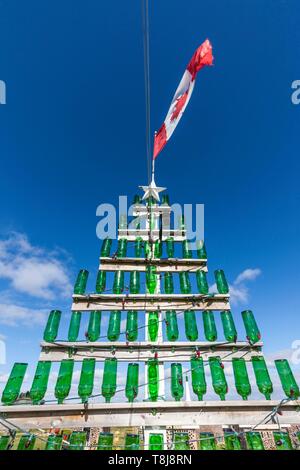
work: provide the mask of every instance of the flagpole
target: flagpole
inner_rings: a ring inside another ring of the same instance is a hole
[[[154,155],[153,153],[152,160],[152,168],[151,183],[154,183],[155,185],[155,178],[154,180],[155,172],[155,160]],[[155,136],[156,138],[157,131],[155,131],[154,136],[154,142],[155,140]]]
[[[153,157],[152,162],[152,177],[151,182],[154,183],[155,183],[154,177],[155,173],[155,160]]]

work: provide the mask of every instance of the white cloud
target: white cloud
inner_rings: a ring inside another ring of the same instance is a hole
[[[6,240],[0,240],[0,278],[9,280],[11,287],[16,291],[27,294],[31,296],[49,300],[56,298],[57,296],[64,297],[70,295],[72,287],[70,282],[68,272],[65,266],[66,262],[66,255],[61,251],[48,251],[42,248],[31,245],[26,235],[15,232],[11,232]],[[63,253],[63,260],[60,259]]]
[[[239,304],[247,303],[249,298],[249,293],[248,288],[244,285],[237,286],[233,285],[229,285],[230,297],[231,302],[236,305]]]
[[[234,305],[241,304],[246,304],[249,299],[249,290],[247,286],[246,287],[246,282],[254,280],[261,274],[261,270],[258,268],[248,268],[241,272],[236,278],[232,284],[229,283],[229,290],[231,303]],[[210,292],[217,292],[217,288],[216,283],[209,287]]]
[[[253,268],[248,268],[238,275],[234,282],[235,285],[239,284],[245,281],[249,281],[254,280],[261,274],[261,270],[259,268],[251,269]]]
[[[13,304],[0,303],[0,323],[9,326],[24,326],[45,325],[46,317],[46,310],[33,309]]]
[[[9,377],[9,373],[5,373],[7,374],[0,374],[0,383],[5,384],[6,384],[7,381]]]

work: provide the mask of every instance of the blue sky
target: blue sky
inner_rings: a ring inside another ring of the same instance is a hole
[[[96,208],[101,202],[117,203],[119,195],[133,196],[139,186],[147,181],[145,146],[143,63],[140,2],[136,0],[111,2],[58,0],[52,2],[0,0],[0,79],[6,82],[8,104],[0,106],[1,154],[2,162],[0,228],[0,331],[7,348],[7,365],[0,365],[0,374],[6,374],[16,359],[36,364],[46,313],[52,308],[61,308],[64,313],[62,332],[67,329],[71,301],[70,292],[78,269],[84,267],[91,272],[89,290],[94,289],[100,245],[96,235]],[[261,329],[267,353],[290,350],[293,341],[299,338],[299,309],[297,298],[299,279],[299,129],[300,107],[291,103],[291,83],[299,78],[300,8],[296,1],[264,0],[191,1],[184,5],[178,0],[152,1],[150,22],[151,104],[152,132],[160,127],[186,65],[196,47],[208,36],[214,47],[215,65],[199,73],[193,96],[185,114],[167,146],[157,161],[157,183],[167,187],[172,202],[205,204],[205,236],[208,253],[211,285],[214,269],[223,267],[231,284],[247,269],[257,269],[255,278],[234,285],[244,295],[232,308],[239,330],[243,334],[239,313],[247,307],[253,310]]]

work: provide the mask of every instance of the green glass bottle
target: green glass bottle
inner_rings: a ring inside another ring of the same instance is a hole
[[[140,448],[139,439],[139,435],[137,434],[126,434],[125,443],[125,450],[133,451],[141,449]]]
[[[164,450],[164,441],[163,434],[155,433],[150,433],[149,438],[149,450]]]
[[[100,335],[101,321],[101,311],[91,311],[90,314],[89,322],[88,326],[87,337],[89,341],[93,342],[97,341]]]
[[[99,270],[97,275],[96,284],[96,292],[98,293],[102,293],[105,291],[106,285],[106,272],[107,271]]]
[[[247,446],[249,450],[256,450],[254,451],[260,450],[264,450],[264,447],[263,442],[261,436],[259,432],[249,431],[250,432],[246,432],[246,438]]]
[[[8,450],[9,445],[10,443],[10,439],[11,439],[9,435],[4,435],[0,436],[0,451],[7,450]]]
[[[191,252],[188,240],[183,240],[182,245],[182,258],[184,259],[188,259],[192,258],[192,250]]]
[[[156,311],[152,311],[148,312],[148,336],[151,342],[152,341],[157,341],[158,336],[159,322],[159,313]]]
[[[209,288],[207,280],[206,272],[205,272],[201,269],[196,272],[196,278],[198,290],[200,294],[207,295],[209,291]]]
[[[190,294],[191,292],[191,285],[188,272],[181,272],[179,273],[180,283],[180,289],[182,294]]]
[[[127,239],[123,238],[121,238],[118,240],[117,257],[126,257],[127,251]]]
[[[210,357],[209,360],[210,369],[212,378],[212,382],[215,393],[220,396],[221,401],[225,400],[225,396],[228,391],[228,388],[225,376],[220,357],[216,356],[217,357]]]
[[[58,435],[52,434],[48,437],[46,445],[45,450],[61,450],[62,444],[62,435]]]
[[[144,248],[145,258],[147,259],[151,259],[152,255],[152,247],[150,242],[149,241],[145,241],[144,244]]]
[[[203,311],[202,313],[204,329],[205,336],[208,341],[213,342],[217,340],[217,331],[215,323],[214,314],[212,311]]]
[[[267,367],[264,358],[261,356],[253,356],[251,359],[256,379],[257,386],[260,392],[265,396],[266,400],[271,400],[271,395],[273,391],[273,387]]]
[[[59,372],[55,388],[55,396],[57,399],[59,404],[63,403],[64,400],[69,394],[71,387],[72,378],[74,366],[74,359],[65,359],[61,361],[60,366]]]
[[[234,344],[237,340],[237,333],[231,311],[222,311],[221,313],[220,311],[223,329],[225,338],[228,342],[234,342]]]
[[[223,270],[219,269],[220,270],[215,270],[214,273],[217,286],[217,291],[218,289],[219,294],[228,294],[229,290],[228,284]]]
[[[135,193],[133,200],[133,204],[141,204],[142,202],[142,197],[140,195],[136,194]]]
[[[190,450],[189,437],[188,433],[176,433],[174,436],[174,449],[177,450]]]
[[[185,220],[184,215],[180,216],[178,218],[178,226],[179,230],[184,231],[185,229]]]
[[[199,444],[200,450],[216,450],[216,444],[215,439],[213,434],[209,432],[200,432],[199,437]]]
[[[114,276],[113,293],[116,294],[120,294],[123,292],[124,288],[124,271],[119,270],[117,271],[116,271]]]
[[[49,315],[47,323],[45,328],[43,337],[45,342],[54,342],[57,336],[59,326],[61,317],[61,311],[57,310],[52,310]]]
[[[167,257],[170,258],[174,258],[174,239],[173,237],[169,237],[168,239],[167,237],[166,243]]]
[[[273,434],[274,440],[276,447],[277,450],[293,450],[293,448],[289,434],[286,432],[278,431],[274,431]]]
[[[102,432],[99,434],[97,450],[113,450],[113,434],[108,432]]]
[[[159,370],[158,361],[155,359],[149,359],[147,363],[148,381],[148,392],[150,401],[157,401],[159,389]]]
[[[155,242],[154,247],[154,257],[157,258],[161,258],[162,256],[162,243],[158,238]]]
[[[171,392],[173,397],[176,401],[180,401],[182,398],[184,394],[183,380],[182,367],[181,363],[172,363],[171,366]]]
[[[2,394],[2,403],[5,405],[10,405],[15,402],[19,395],[24,378],[28,364],[26,363],[15,363],[12,369]]]
[[[275,365],[284,391],[287,397],[294,400],[298,399],[300,394],[299,387],[296,382],[296,381],[289,364],[286,359],[279,359],[275,361]]]
[[[73,431],[70,437],[68,450],[76,450],[76,451],[80,450],[84,450],[86,443],[86,432],[78,431]]]
[[[157,281],[156,266],[150,265],[149,264],[146,268],[146,285],[148,290],[150,294],[154,294],[156,290],[157,285]]]
[[[153,206],[157,203],[156,202],[153,196],[151,196],[146,199],[147,206]]]
[[[140,291],[140,273],[137,271],[131,271],[130,274],[130,293],[133,294],[138,294]]]
[[[33,450],[36,441],[36,437],[32,434],[28,433],[24,434],[22,434],[19,441],[17,449],[19,451]]]
[[[81,312],[79,311],[73,311],[71,317],[68,333],[68,341],[71,342],[75,342],[78,338],[80,328],[81,318]]]
[[[136,341],[138,336],[138,312],[132,310],[127,312],[126,332],[126,339],[129,341]]]
[[[36,369],[35,374],[30,391],[30,397],[34,405],[35,404],[39,404],[46,394],[51,366],[51,361],[39,361]]]
[[[114,396],[116,391],[117,371],[117,359],[115,358],[108,358],[110,359],[105,359],[104,366],[103,378],[102,387],[102,394],[105,399],[106,402],[110,402],[112,397]]]
[[[233,433],[225,433],[224,435],[226,450],[242,450],[241,442],[238,435]]]
[[[164,275],[164,290],[166,294],[173,294],[174,292],[173,276],[171,272],[165,272]]]
[[[168,196],[168,194],[164,194],[163,196],[162,194],[162,200],[161,205],[165,205],[170,206],[169,194]]]
[[[135,241],[135,247],[134,245],[135,251],[135,256],[136,258],[140,258],[142,254],[142,251],[143,241],[141,237],[137,237]]]
[[[86,289],[89,273],[87,270],[83,269],[81,269],[78,274],[74,287],[74,294],[80,295],[84,295]]]
[[[125,393],[127,398],[129,402],[133,402],[136,397],[137,397],[138,393],[139,371],[139,364],[135,363],[130,363],[129,365],[128,363],[127,375],[126,388]]]
[[[127,215],[125,214],[120,214],[119,217],[119,228],[123,230],[126,230],[127,228]]]
[[[84,358],[82,364],[80,379],[78,389],[78,394],[82,401],[82,403],[88,403],[88,398],[92,395],[94,383],[95,367],[95,358]]]
[[[118,340],[120,335],[121,321],[121,311],[116,310],[112,310],[110,314],[108,329],[107,337],[109,341],[116,341]]]
[[[200,240],[196,242],[197,250],[197,254],[199,259],[207,259],[207,254],[205,244],[203,240]]]
[[[192,387],[193,391],[197,396],[199,401],[203,401],[203,395],[205,395],[207,390],[207,388],[204,369],[203,358],[201,357],[192,357],[191,360],[191,367]]]
[[[195,311],[191,310],[188,310],[184,312],[184,314],[185,332],[186,336],[189,341],[196,341],[198,338],[198,330],[196,320]]]
[[[102,244],[101,253],[101,257],[110,257],[110,252],[112,244],[112,239],[108,238],[107,238],[103,240]]]
[[[251,387],[246,366],[245,360],[242,358],[233,358],[232,363],[234,375],[236,389],[239,395],[241,395],[241,396],[243,400],[247,400],[249,395],[251,394]]]
[[[177,340],[179,336],[179,332],[177,319],[177,315],[175,310],[170,310],[172,311],[166,311],[166,327],[167,339],[172,342]]]
[[[245,327],[248,341],[254,344],[260,340],[261,339],[261,335],[256,322],[252,311],[250,310],[246,310],[241,313],[242,315],[243,322]]]

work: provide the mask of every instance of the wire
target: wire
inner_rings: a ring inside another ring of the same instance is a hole
[[[143,41],[144,61],[144,75],[145,97],[145,107],[146,129],[146,146],[147,166],[148,180],[150,185],[151,173],[151,111],[150,104],[151,106],[150,93],[150,63],[149,40],[149,9],[148,0],[141,0],[142,16]]]

